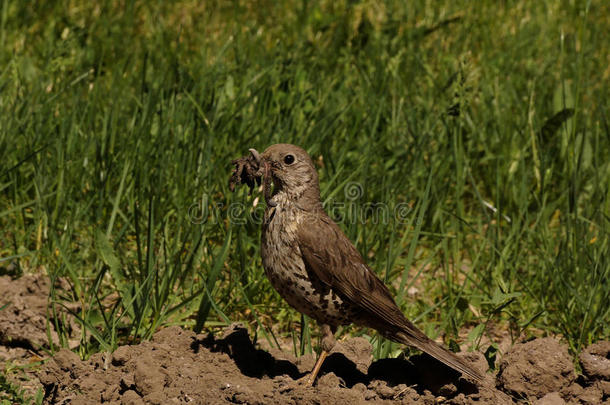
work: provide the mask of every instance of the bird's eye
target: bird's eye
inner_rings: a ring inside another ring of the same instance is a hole
[[[289,154],[284,157],[284,163],[288,165],[289,165],[295,162],[295,157],[293,155]]]

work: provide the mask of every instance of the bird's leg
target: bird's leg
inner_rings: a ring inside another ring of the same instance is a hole
[[[324,361],[328,355],[328,353],[326,350],[322,350],[316,362],[312,371],[305,377],[305,381],[304,382],[306,386],[312,386],[319,372]]]
[[[321,330],[323,335],[322,337],[321,344],[322,350],[315,364],[313,370],[309,374],[302,378],[299,382],[303,382],[307,386],[312,386],[322,366],[324,361],[336,343],[334,336],[334,332],[336,331],[336,327],[332,327],[327,324],[321,324]]]

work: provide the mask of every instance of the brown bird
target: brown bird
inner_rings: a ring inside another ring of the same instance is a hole
[[[246,160],[257,166],[259,176],[264,176],[265,199],[267,203],[262,230],[262,243],[261,252],[264,269],[272,285],[289,304],[298,311],[316,320],[321,327],[323,335],[321,342],[322,351],[312,371],[305,379],[306,385],[312,385],[326,357],[336,343],[334,334],[338,326],[353,323],[375,329],[390,340],[412,346],[430,355],[478,383],[483,381],[483,375],[458,356],[431,340],[405,317],[396,304],[389,290],[367,265],[358,251],[338,226],[325,212],[320,200],[318,174],[310,157],[302,148],[288,144],[276,144],[266,149],[262,155],[250,148],[251,156]]]

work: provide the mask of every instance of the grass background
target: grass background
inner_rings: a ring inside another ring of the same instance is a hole
[[[51,291],[49,320],[67,345],[69,323],[61,308],[72,308],[71,316],[83,325],[78,352],[83,356],[150,337],[157,329],[174,323],[199,330],[242,320],[253,334],[274,344],[283,336],[292,337],[296,353],[312,350],[310,324],[283,302],[265,278],[259,254],[261,202],[256,208],[245,190],[229,193],[230,161],[253,147],[263,150],[272,143],[289,142],[304,146],[318,164],[324,203],[375,270],[391,288],[404,312],[432,337],[442,336],[447,345],[469,344],[492,356],[498,347],[483,338],[509,334],[514,339],[540,333],[563,336],[574,353],[595,340],[610,337],[610,129],[608,124],[610,5],[602,1],[515,2],[511,1],[283,1],[68,1],[0,1],[0,264],[3,273],[37,272],[69,280],[70,291]],[[370,335],[377,356],[397,355],[402,348],[379,339],[372,331],[346,327],[339,332]]]

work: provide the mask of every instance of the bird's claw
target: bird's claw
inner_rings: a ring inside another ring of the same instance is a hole
[[[288,381],[287,383],[280,388],[280,392],[282,393],[299,389],[312,387],[315,381],[310,377],[312,377],[310,372],[304,376],[295,380]]]
[[[313,386],[314,382],[314,380],[312,377],[311,373],[309,373],[306,375],[294,381],[299,385],[302,386],[309,387]]]

